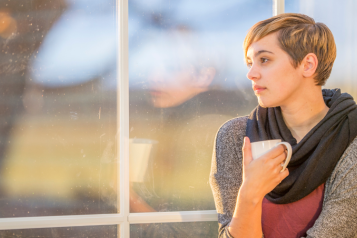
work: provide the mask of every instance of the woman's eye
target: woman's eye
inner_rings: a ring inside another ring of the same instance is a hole
[[[247,67],[250,68],[251,68],[252,64],[253,63],[247,63]]]
[[[265,63],[269,60],[266,58],[261,58],[261,62],[263,63]]]

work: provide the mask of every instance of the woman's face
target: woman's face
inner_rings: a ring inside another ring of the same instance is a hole
[[[180,70],[174,71],[170,71],[163,69],[160,70],[158,69],[152,72],[148,78],[151,101],[154,107],[163,108],[174,107],[182,104],[197,95],[208,90],[210,84],[215,76],[216,72],[215,68],[211,67],[202,67],[201,70],[197,70],[193,65],[180,66]]]
[[[259,105],[263,107],[271,107],[284,106],[297,99],[299,92],[299,87],[301,87],[303,78],[301,71],[301,67],[299,66],[295,69],[292,64],[290,56],[280,48],[277,38],[277,33],[273,33],[266,36],[258,41],[253,43],[248,49],[247,54],[247,63],[249,70],[247,77],[252,81],[252,85],[254,92],[258,99]]]
[[[175,107],[183,103],[191,98],[198,93],[196,88],[194,84],[195,82],[194,67],[187,67],[178,72],[168,72],[165,70],[157,70],[149,75],[149,86],[152,104],[156,107],[161,108]]]

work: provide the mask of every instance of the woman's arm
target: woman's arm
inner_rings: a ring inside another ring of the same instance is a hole
[[[230,234],[234,237],[262,237],[262,228],[261,224],[262,208],[262,200],[260,199],[254,201],[254,198],[250,199],[245,193],[242,186],[238,194],[237,201],[234,213],[231,221],[228,226],[228,230]]]
[[[214,141],[210,178],[210,184],[215,202],[216,209],[218,214],[219,234],[219,238],[230,238],[232,237],[228,231],[229,225],[232,219],[240,186],[242,185],[242,169],[243,157],[240,149],[243,145],[242,140],[245,135],[245,130],[247,118],[240,117],[242,118],[236,118],[226,122],[220,128]]]

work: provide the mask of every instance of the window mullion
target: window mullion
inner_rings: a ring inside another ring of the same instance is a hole
[[[277,15],[285,12],[285,0],[272,0],[273,2],[273,16],[276,16]]]
[[[216,210],[205,210],[201,211],[190,211],[168,212],[161,212],[139,213],[131,213],[129,216],[129,224],[155,223],[160,223],[183,222],[198,222],[217,221],[218,219]]]
[[[26,229],[42,228],[65,227],[89,226],[104,225],[122,224],[127,221],[127,218],[120,214],[100,214],[96,215],[81,215],[59,216],[48,216],[32,217],[10,218],[0,218],[0,230]]]
[[[118,63],[117,67],[118,73],[118,88],[117,90],[118,94],[117,98],[118,102],[117,104],[118,108],[117,123],[118,127],[118,149],[119,147],[118,156],[118,173],[119,171],[118,182],[119,187],[118,190],[118,208],[120,209],[120,213],[125,219],[120,228],[120,237],[129,238],[129,225],[128,221],[129,211],[129,137],[129,95],[128,50],[128,0],[117,0],[118,32],[118,39],[119,45],[117,54],[118,56]]]

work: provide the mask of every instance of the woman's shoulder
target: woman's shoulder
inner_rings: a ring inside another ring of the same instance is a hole
[[[357,166],[354,165],[357,165],[357,137],[354,138],[354,139],[349,145],[341,157],[341,158],[336,166],[336,169],[345,171],[346,169],[351,170],[353,167],[357,176]]]
[[[356,164],[357,162],[357,137],[355,137],[354,140],[353,140],[345,151],[344,154],[354,157],[356,160]]]
[[[240,116],[242,117],[237,117],[229,120],[224,123],[219,129],[217,134],[217,138],[223,139],[221,138],[229,137],[244,136],[246,132],[246,128],[248,117],[249,116]]]
[[[349,145],[341,157],[335,168],[331,174],[327,182],[326,195],[330,195],[327,197],[332,197],[336,196],[341,193],[346,194],[341,190],[346,190],[346,188],[354,188],[353,191],[356,191],[356,182],[355,178],[357,177],[357,136]]]

